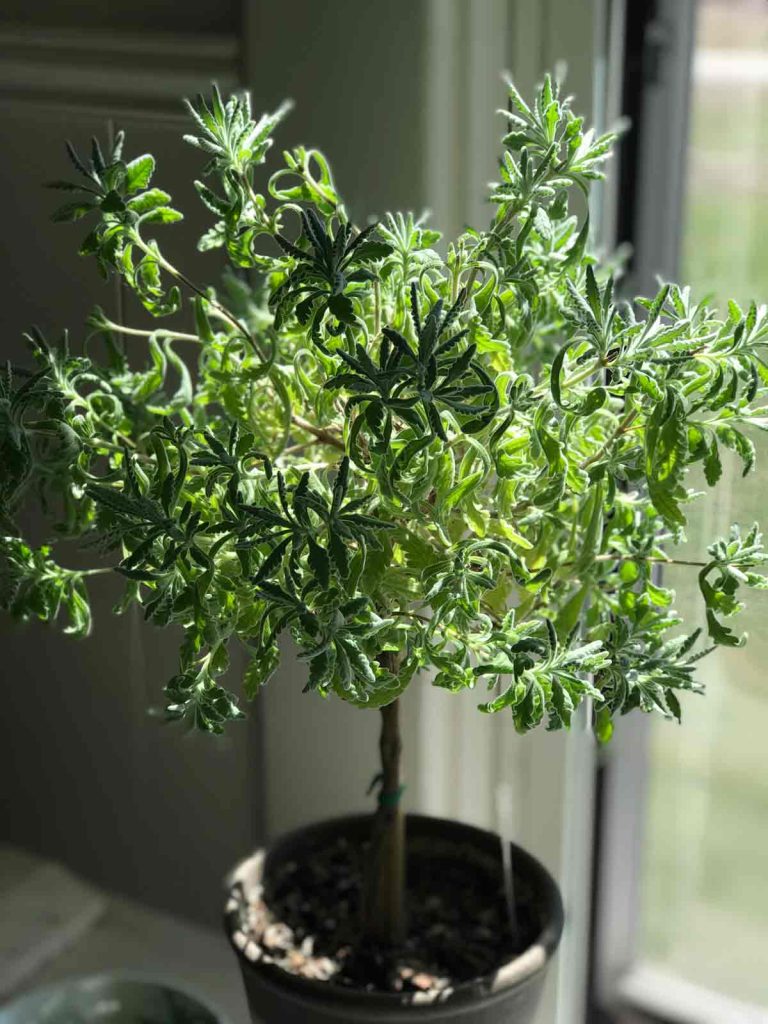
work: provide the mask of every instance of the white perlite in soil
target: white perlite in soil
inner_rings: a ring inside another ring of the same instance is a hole
[[[251,880],[239,879],[226,905],[227,913],[237,913],[240,926],[231,936],[235,945],[249,961],[275,965],[292,975],[318,981],[329,981],[341,971],[344,962],[352,953],[350,946],[341,947],[335,957],[314,955],[314,938],[310,935],[297,942],[293,929],[283,922],[277,921],[264,900],[264,886]],[[447,999],[453,990],[449,980],[403,962],[394,969],[393,992],[408,992],[408,1001],[414,1004],[427,1004]]]

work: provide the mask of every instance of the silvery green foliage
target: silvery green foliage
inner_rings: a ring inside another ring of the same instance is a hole
[[[612,715],[637,708],[679,718],[678,690],[695,690],[696,631],[687,637],[654,570],[684,533],[690,466],[701,462],[710,487],[719,482],[721,449],[732,449],[750,472],[756,455],[746,427],[766,427],[766,309],[729,305],[725,319],[675,284],[633,304],[617,302],[611,277],[588,251],[588,225],[571,212],[572,200],[600,175],[614,136],[593,137],[549,77],[529,107],[512,87],[500,182],[490,190],[496,213],[487,232],[468,230],[440,251],[438,233],[403,213],[360,228],[350,222],[323,155],[300,147],[288,153],[263,189],[258,172],[285,109],[254,122],[246,96],[190,104],[195,134],[186,138],[211,158],[195,187],[216,219],[199,248],[223,247],[235,267],[251,269],[252,285],[233,273],[220,291],[193,282],[163,255],[155,230],[180,218],[167,193],[153,185],[154,158],[122,159],[122,136],[106,155],[95,142],[87,163],[68,147],[79,179],[54,185],[73,194],[54,219],[92,222],[81,248],[106,276],[117,272],[156,318],[172,317],[187,298],[194,306],[196,331],[128,329],[96,309],[89,325],[108,353],[99,361],[31,337],[37,368],[0,376],[3,545],[2,602],[17,618],[63,619],[71,632],[86,633],[90,624],[83,572],[60,568],[48,546],[35,549],[18,535],[17,512],[31,495],[59,513],[58,535],[79,537],[108,551],[127,586],[123,607],[137,601],[150,621],[183,627],[179,672],[167,685],[168,713],[214,732],[240,713],[235,697],[218,684],[235,640],[249,651],[244,693],[252,698],[279,663],[278,637],[290,632],[306,667],[306,687],[372,709],[394,700],[425,667],[446,690],[480,687],[483,711],[511,713],[518,729],[566,726],[585,695],[593,699],[598,736],[610,736]],[[741,588],[766,586],[754,568],[766,559],[759,532],[734,530],[698,565],[711,645],[743,642],[722,620],[738,611]],[[182,344],[198,349],[194,378],[177,352]],[[142,370],[126,357],[128,347],[144,351]]]

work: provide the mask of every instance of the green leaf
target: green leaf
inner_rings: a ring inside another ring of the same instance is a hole
[[[201,296],[196,296],[194,301],[195,319],[197,333],[201,340],[207,343],[211,343],[216,339],[209,318],[207,309],[208,303]]]
[[[588,265],[586,269],[586,293],[587,301],[596,321],[600,322],[602,315],[602,304],[601,297],[592,266]]]
[[[95,209],[95,203],[84,200],[80,200],[65,204],[60,207],[51,215],[51,219],[55,222],[72,222],[80,219]]]
[[[357,321],[352,300],[346,294],[338,294],[330,297],[328,301],[328,310],[342,323],[352,325],[356,323]]]
[[[720,459],[717,441],[713,439],[707,452],[704,462],[704,468],[706,480],[710,487],[714,486],[718,481],[722,474],[722,464]]]
[[[718,621],[713,611],[709,608],[706,613],[709,637],[710,636],[715,644],[732,647],[742,647],[746,641],[746,635],[740,637],[727,627]]]
[[[247,667],[243,676],[243,688],[245,695],[248,700],[254,699],[259,691],[269,680],[277,669],[280,659],[280,650],[275,644],[265,649],[261,648],[253,652],[253,656]]]
[[[544,207],[539,207],[536,212],[534,220],[535,227],[541,238],[547,242],[551,242],[553,237],[553,230],[551,221]]]
[[[688,444],[684,405],[677,392],[670,388],[664,400],[656,405],[648,423],[646,438],[645,470],[650,498],[659,514],[672,526],[685,525],[686,519],[680,507],[681,493],[680,484],[686,463]]]
[[[126,166],[126,172],[125,191],[129,195],[147,188],[155,169],[155,161],[153,156],[149,154],[145,154],[130,161]]]
[[[736,429],[727,425],[718,425],[715,430],[717,437],[724,446],[737,453],[742,460],[743,466],[743,476],[747,476],[753,470],[756,460],[756,451],[754,442]]]
[[[448,492],[443,502],[443,509],[448,512],[454,507],[459,504],[470,494],[474,491],[485,476],[484,471],[475,471],[462,480]]]
[[[327,551],[309,536],[308,540],[309,556],[309,564],[318,581],[323,588],[327,588],[330,581],[330,559]]]
[[[594,729],[594,733],[596,737],[601,744],[607,744],[612,739],[614,728],[610,709],[606,707],[599,708],[595,714]]]
[[[139,215],[144,215],[153,210],[164,207],[170,202],[171,196],[159,188],[152,188],[129,200],[127,204],[128,209]]]
[[[392,251],[392,246],[382,240],[372,239],[361,243],[361,244],[355,248],[355,260],[361,262],[377,261],[386,258]]]
[[[157,206],[140,216],[143,223],[174,223],[182,220],[183,216],[181,212],[170,207],[166,206]]]

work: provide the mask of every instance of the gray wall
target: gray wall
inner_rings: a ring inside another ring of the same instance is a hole
[[[177,638],[145,626],[137,612],[115,619],[109,610],[121,588],[108,577],[94,582],[95,631],[87,641],[74,641],[40,625],[17,629],[2,621],[2,709],[0,719],[0,836],[65,862],[98,883],[150,903],[215,924],[219,914],[221,876],[261,835],[261,779],[255,717],[219,740],[185,733],[148,716],[147,707],[160,702],[162,684],[175,670]],[[52,339],[68,326],[75,347],[82,341],[84,317],[96,301],[114,313],[119,306],[117,286],[102,282],[93,263],[76,256],[83,226],[52,225],[48,215],[60,197],[41,188],[44,181],[68,175],[63,139],[85,148],[90,134],[108,135],[113,112],[128,131],[129,152],[153,151],[158,159],[157,182],[171,192],[188,215],[186,222],[166,230],[167,248],[194,276],[215,273],[216,260],[197,255],[194,241],[207,223],[187,170],[200,162],[181,139],[180,95],[217,77],[225,87],[237,80],[240,58],[234,5],[198,4],[186,4],[184,37],[156,33],[172,27],[169,4],[153,4],[150,22],[139,37],[121,31],[140,28],[133,5],[39,4],[3,4],[0,34],[0,136],[3,140],[0,259],[2,289],[2,359],[22,358],[21,332],[38,323]],[[225,34],[209,35],[211,25]]]
[[[212,275],[212,257],[195,254],[194,242],[206,218],[190,184],[200,160],[181,140],[178,97],[206,87],[213,77],[225,88],[245,72],[257,109],[268,109],[290,95],[298,104],[279,141],[281,148],[300,142],[321,147],[330,158],[351,211],[359,218],[391,208],[422,210],[425,201],[423,110],[427,3],[395,0],[386,8],[344,0],[322,5],[306,0],[291,4],[246,2],[242,28],[235,5],[185,3],[183,25],[176,25],[175,5],[4,4],[0,23],[0,135],[4,139],[0,279],[4,284],[2,358],[21,356],[20,333],[36,322],[54,337],[63,325],[79,340],[84,317],[95,302],[115,310],[119,293],[99,279],[94,266],[75,255],[81,229],[48,222],[57,197],[40,189],[41,182],[65,174],[64,137],[83,144],[115,123],[128,129],[129,152],[152,151],[158,158],[157,182],[171,192],[189,219],[163,232],[163,244],[193,276]],[[100,579],[95,587],[95,633],[87,641],[73,641],[41,626],[14,630],[2,621],[4,706],[0,718],[0,836],[65,861],[102,885],[200,920],[216,922],[222,872],[261,837],[316,817],[370,806],[364,792],[374,769],[378,716],[301,694],[303,672],[289,656],[246,724],[234,727],[222,740],[183,734],[146,716],[147,705],[160,701],[162,684],[174,670],[175,638],[146,627],[135,614],[117,620],[108,613],[118,587]]]

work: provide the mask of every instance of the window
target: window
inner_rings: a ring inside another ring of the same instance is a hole
[[[758,598],[738,624],[750,633],[749,646],[736,652],[719,649],[701,663],[700,679],[707,684],[707,698],[686,700],[684,729],[655,721],[650,736],[650,768],[645,851],[642,865],[640,955],[689,981],[768,1008],[768,973],[755,969],[761,954],[768,958],[768,774],[765,770],[765,736],[768,726],[766,603]],[[731,296],[741,303],[768,298],[768,135],[768,5],[762,0],[709,0],[700,4],[695,41],[680,277],[719,302]],[[729,480],[716,501],[702,499],[690,521],[688,548],[692,558],[701,558],[709,539],[726,531],[736,518],[746,525],[764,519],[768,489],[768,462],[763,455],[755,472],[742,481],[739,460],[725,459],[723,472]],[[677,567],[666,571],[665,582],[676,590],[679,607],[700,606],[695,573]],[[754,439],[765,452],[765,435]]]
[[[689,697],[684,704],[684,728],[659,720],[629,730],[627,748],[610,755],[603,807],[603,886],[600,895],[597,965],[603,996],[636,1004],[657,1019],[704,1024],[768,1021],[768,784],[764,738],[768,725],[768,603],[758,595],[749,613],[734,621],[737,630],[749,632],[749,645],[737,651],[719,649],[701,663],[699,677],[707,686],[706,698]],[[663,44],[655,50],[658,65],[649,90],[655,117],[643,112],[641,150],[667,129],[656,124],[665,108],[688,107],[688,130],[654,156],[655,174],[645,165],[637,166],[637,218],[654,219],[653,204],[674,201],[675,240],[641,226],[637,233],[640,288],[647,288],[652,269],[686,280],[700,296],[710,294],[716,304],[730,297],[742,304],[768,299],[768,8],[765,0],[660,0],[645,27],[646,59],[649,38]],[[768,458],[764,454],[755,472],[743,480],[739,460],[724,457],[722,470],[730,485],[702,500],[689,518],[688,543],[678,557],[701,560],[711,539],[726,532],[731,522],[768,521]],[[695,568],[666,567],[664,582],[676,591],[678,608],[701,607]],[[635,799],[645,804],[643,828],[628,822]],[[678,67],[687,48],[691,82],[681,83]],[[681,46],[679,36],[695,27],[690,46]],[[766,434],[754,439],[765,453]]]

